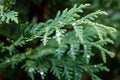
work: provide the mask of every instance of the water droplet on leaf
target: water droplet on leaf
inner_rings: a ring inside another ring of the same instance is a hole
[[[90,58],[90,55],[87,55],[87,58]]]
[[[74,22],[73,21],[72,26],[75,26],[76,24],[76,22]]]
[[[39,73],[42,75],[44,75],[44,72],[42,71]]]
[[[32,72],[34,71],[34,68],[28,68],[30,69],[27,71]]]

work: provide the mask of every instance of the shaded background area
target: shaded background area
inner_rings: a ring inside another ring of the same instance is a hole
[[[112,59],[111,60],[108,56],[108,61],[106,64],[106,65],[110,70],[110,72],[102,72],[98,74],[103,80],[120,80],[120,0],[16,0],[16,4],[14,6],[13,4],[13,9],[19,12],[19,23],[24,23],[27,21],[33,24],[34,26],[34,24],[39,22],[43,22],[49,19],[54,18],[58,10],[62,11],[62,10],[66,8],[70,8],[73,7],[74,4],[81,4],[90,3],[91,5],[90,7],[85,10],[85,12],[86,14],[81,14],[81,16],[83,16],[87,14],[88,13],[93,12],[99,9],[108,12],[109,16],[105,17],[103,17],[97,21],[99,21],[99,22],[106,25],[115,27],[118,31],[116,34],[113,34],[109,37],[114,40],[115,44],[114,45],[110,45],[106,46],[106,47],[114,52],[115,52],[116,56]],[[11,22],[10,25],[6,24],[1,25],[0,28],[0,40],[4,41],[6,44],[6,45],[10,43],[7,43],[7,39],[4,37],[6,36],[11,39],[16,40],[20,35],[19,29],[19,25],[15,25],[17,24]],[[18,65],[15,69],[11,69],[11,68],[3,70],[3,72],[0,72],[1,76],[0,80],[30,80],[29,78],[23,70]],[[53,80],[54,75],[53,77],[49,72],[47,79],[46,77],[46,80]],[[36,80],[40,80],[40,76],[38,75],[36,75]],[[97,61],[96,59],[92,61]],[[4,78],[4,79],[1,78],[5,77]],[[50,78],[51,76],[52,78]],[[9,27],[11,28],[8,28]],[[3,73],[4,72],[6,73]]]

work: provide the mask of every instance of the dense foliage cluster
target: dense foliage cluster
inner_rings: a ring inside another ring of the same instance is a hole
[[[74,5],[74,7],[70,9],[66,8],[63,12],[59,11],[54,19],[50,19],[48,20],[44,23],[37,23],[34,25],[27,22],[24,24],[19,23],[18,18],[18,14],[15,10],[11,10],[11,6],[13,5],[14,1],[14,0],[0,0],[0,22],[2,26],[6,23],[9,25],[10,22],[13,21],[17,24],[20,25],[20,35],[18,39],[13,40],[9,38],[6,35],[6,41],[4,41],[0,40],[0,73],[1,71],[4,75],[4,69],[9,68],[15,69],[17,66],[21,67],[21,70],[25,70],[32,80],[34,80],[36,74],[40,74],[42,79],[44,80],[48,73],[49,72],[51,72],[56,78],[56,80],[78,80],[83,78],[84,74],[88,74],[91,78],[93,80],[100,80],[100,79],[96,74],[97,72],[104,71],[109,71],[109,70],[105,65],[104,67],[104,63],[106,63],[106,56],[109,55],[110,57],[114,57],[114,53],[110,51],[106,48],[104,47],[108,44],[113,44],[113,41],[108,37],[114,32],[116,32],[115,28],[110,27],[99,23],[96,19],[100,17],[99,16],[103,15],[107,15],[108,14],[104,11],[99,10],[95,12],[93,12],[84,16],[80,16],[80,14],[84,14],[83,8],[84,9],[91,5],[88,4]],[[101,55],[96,58],[102,59],[97,62],[93,62],[94,58],[98,55]],[[7,4],[7,1],[11,2]]]

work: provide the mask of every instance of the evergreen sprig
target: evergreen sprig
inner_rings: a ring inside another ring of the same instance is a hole
[[[7,54],[7,56],[2,56],[0,60],[0,68],[2,69],[3,66],[8,67],[11,65],[13,68],[21,62],[23,62],[21,67],[26,71],[31,78],[33,80],[34,80],[34,76],[36,73],[40,74],[42,79],[44,80],[46,75],[49,71],[55,76],[57,80],[77,80],[82,79],[83,76],[86,72],[90,75],[92,80],[100,80],[100,78],[94,74],[97,72],[104,71],[108,71],[108,68],[102,64],[98,63],[94,64],[93,65],[91,61],[93,56],[94,58],[96,53],[97,52],[93,51],[93,48],[96,48],[101,51],[99,52],[102,57],[104,62],[106,62],[106,52],[109,56],[113,57],[114,56],[113,52],[107,50],[104,46],[108,44],[109,43],[113,43],[113,41],[107,36],[111,33],[117,31],[113,28],[99,23],[94,22],[95,19],[98,18],[98,15],[106,15],[107,13],[103,11],[97,11],[80,18],[81,17],[77,14],[83,12],[82,8],[86,8],[90,4],[85,4],[84,6],[83,4],[79,6],[75,5],[72,9],[66,9],[62,12],[58,11],[57,15],[56,15],[55,19],[51,19],[47,21],[44,23],[40,23],[33,26],[31,24],[27,23],[21,25],[21,36],[18,40],[14,41],[8,46],[3,45],[3,43],[0,44],[0,55],[5,54]],[[35,39],[39,39],[42,43],[41,43],[37,46],[33,48],[32,46],[26,48],[26,46],[24,51],[20,51],[17,47],[21,47],[24,48],[24,45],[35,40]],[[14,16],[10,16],[7,21],[8,23],[10,19],[16,22],[17,24],[17,20]]]
[[[18,23],[18,12],[14,11],[10,11],[10,10],[13,4],[14,5],[15,4],[15,0],[0,0],[0,24],[2,24],[2,22],[9,23],[11,22],[9,21],[15,21],[13,22]]]

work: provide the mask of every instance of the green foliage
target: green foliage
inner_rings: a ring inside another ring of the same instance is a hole
[[[114,53],[106,49],[105,47],[108,43],[113,44],[113,41],[107,36],[111,33],[116,32],[114,28],[95,22],[95,19],[100,15],[106,15],[107,13],[103,11],[98,10],[98,11],[91,13],[83,17],[78,16],[81,13],[83,13],[83,9],[89,6],[89,4],[85,4],[85,5],[81,4],[80,6],[75,5],[74,7],[70,9],[66,9],[62,12],[58,11],[57,15],[56,15],[55,19],[51,19],[43,23],[36,24],[32,26],[31,24],[27,23],[20,25],[21,35],[19,39],[14,41],[10,40],[11,44],[7,46],[3,44],[5,42],[1,42],[0,47],[0,69],[10,67],[14,68],[18,65],[22,63],[21,68],[25,70],[31,78],[33,80],[34,80],[34,76],[36,73],[40,74],[42,79],[44,80],[46,76],[49,71],[58,79],[56,80],[77,80],[82,79],[83,76],[86,72],[90,75],[92,80],[100,80],[100,79],[95,73],[102,71],[109,71],[107,67],[103,65],[106,60],[106,54],[110,56],[110,57],[114,57]],[[1,16],[1,20],[4,22],[9,23],[10,20],[15,22],[18,23],[17,17],[17,13],[15,11],[11,11],[7,10],[10,12],[6,13],[3,14],[7,14],[6,15]],[[93,64],[91,61],[93,56],[94,58],[96,54],[101,56],[104,62],[96,63]],[[38,46],[34,47],[33,46],[25,47],[23,47],[27,44],[31,44],[29,43],[32,42],[38,38],[41,42]],[[21,51],[17,47],[25,48],[25,50]],[[93,49],[97,49],[101,52],[96,53]],[[4,19],[3,20],[3,16],[6,18]]]
[[[18,16],[17,18],[18,14],[18,13],[14,11],[10,11],[10,9],[14,3],[16,1],[14,0],[0,0],[0,24],[3,22],[10,23],[8,22],[13,21],[17,23],[18,23]]]

